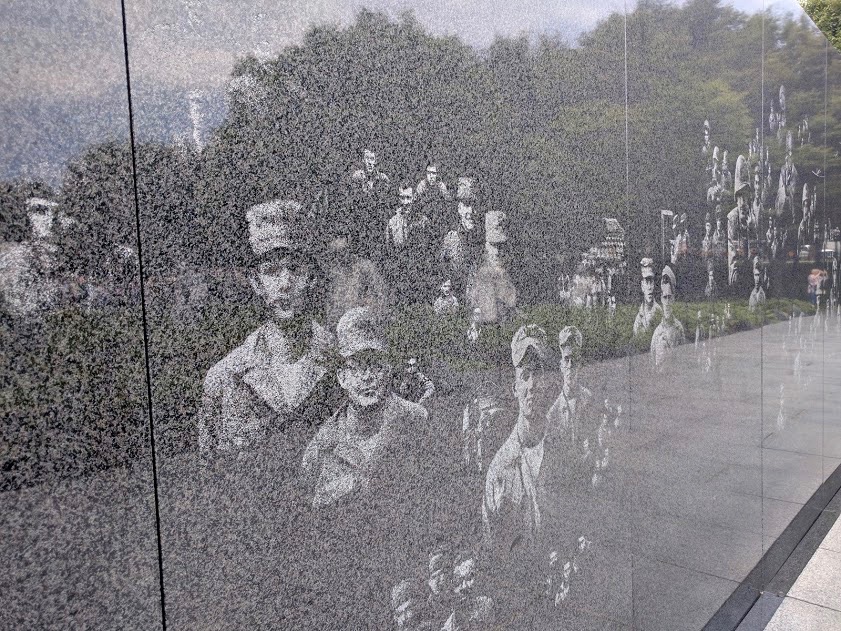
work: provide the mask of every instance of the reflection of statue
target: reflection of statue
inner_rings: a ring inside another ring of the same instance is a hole
[[[726,234],[722,226],[722,209],[720,205],[717,205],[715,209],[715,218],[716,226],[712,237],[713,253],[715,259],[722,259],[726,258],[727,251],[726,244]]]
[[[782,217],[786,212],[790,214],[789,222],[796,225],[797,217],[794,207],[794,199],[795,193],[798,183],[798,175],[797,170],[793,163],[791,152],[786,152],[785,162],[780,171],[776,201],[775,205],[777,217]]]
[[[722,158],[720,183],[723,190],[729,192],[733,187],[733,176],[731,173],[729,168],[728,151],[724,150]]]
[[[710,213],[707,213],[705,217],[705,234],[702,240],[701,249],[701,255],[704,260],[712,259],[713,255],[713,241],[712,222]]]
[[[711,150],[710,131],[710,125],[709,120],[704,120],[704,141],[702,147],[701,152],[704,157],[708,156]]]
[[[685,331],[681,322],[674,317],[672,310],[676,286],[676,276],[669,266],[665,266],[661,276],[661,301],[663,312],[663,318],[656,328],[652,337],[650,349],[651,362],[658,371],[663,369],[673,349],[685,342]]]
[[[808,182],[803,185],[801,209],[802,207],[802,217],[798,228],[797,247],[799,253],[800,246],[808,244],[812,236],[812,199],[811,192]]]
[[[741,182],[739,187],[735,194],[737,205],[728,215],[727,238],[728,266],[728,284],[732,286],[738,283],[740,279],[741,267],[749,254],[748,209],[747,199],[750,194],[750,184],[746,182]]]
[[[713,259],[708,259],[707,264],[707,283],[705,287],[704,294],[707,299],[712,301],[718,299],[718,290],[714,272],[715,270],[715,265]]]
[[[641,273],[641,288],[643,299],[633,325],[633,331],[634,335],[649,331],[655,320],[662,311],[660,305],[655,301],[654,292],[654,281],[653,260],[650,258],[644,258],[640,261]]]

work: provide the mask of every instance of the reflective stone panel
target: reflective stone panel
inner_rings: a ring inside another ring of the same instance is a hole
[[[129,58],[142,91],[135,103],[144,274],[149,293],[150,362],[161,488],[162,539],[168,623],[173,627],[278,624],[302,628],[487,628],[552,624],[584,629],[631,625],[631,569],[620,462],[628,393],[627,348],[635,308],[621,304],[626,276],[624,16],[622,3],[585,10],[576,4],[537,22],[505,21],[503,7],[471,7],[469,23],[451,22],[417,4],[409,14],[379,5],[349,13],[337,4],[315,9],[243,7],[243,16],[232,16],[222,2],[175,10],[137,2],[129,14]],[[181,61],[160,70],[164,52],[190,45],[218,53],[227,63],[185,73]]]
[[[635,623],[644,629],[701,628],[757,563],[762,556],[761,370],[762,319],[754,304],[752,262],[759,249],[759,229],[752,210],[757,188],[753,172],[762,152],[762,12],[731,3],[639,4],[628,16],[627,39],[630,227],[633,277],[629,296],[639,305],[632,344],[629,419],[631,444],[628,501],[633,529]]]
[[[136,222],[120,2],[79,1],[49,8],[38,2],[15,2],[0,9],[4,35],[0,40],[0,105],[2,204],[0,251],[0,406],[3,418],[0,457],[0,563],[4,569],[0,582],[4,605],[0,617],[2,628],[153,628],[162,622],[138,266]]]

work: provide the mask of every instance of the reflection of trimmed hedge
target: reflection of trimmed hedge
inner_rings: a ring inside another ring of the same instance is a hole
[[[4,322],[0,332],[4,351],[0,365],[2,407],[12,413],[4,426],[0,464],[4,488],[33,481],[45,473],[74,476],[108,466],[126,464],[147,454],[148,443],[140,309],[87,312],[73,308],[47,314],[41,322]],[[620,304],[612,320],[603,309],[587,310],[542,304],[528,309],[505,325],[485,325],[476,346],[467,342],[467,314],[437,317],[429,306],[415,306],[397,314],[388,330],[395,364],[417,356],[423,370],[437,381],[446,381],[478,370],[510,366],[510,341],[517,327],[529,321],[545,328],[554,347],[560,329],[572,323],[581,329],[584,339],[583,360],[592,362],[649,350],[650,335],[633,338],[631,330],[638,306]],[[192,448],[196,444],[195,423],[205,372],[241,342],[262,320],[258,307],[214,303],[187,319],[165,314],[151,316],[150,335],[151,371],[157,445],[168,454]],[[675,304],[675,314],[685,325],[688,340],[692,340],[698,311],[705,323],[711,314],[724,316],[725,302]],[[768,300],[765,313],[768,322],[785,320],[793,313],[813,313],[813,307],[804,301]],[[752,329],[761,323],[760,317],[748,312],[746,301],[731,302],[731,316],[724,333]]]
[[[485,325],[476,347],[469,345],[466,338],[468,323],[466,315],[439,317],[434,315],[431,308],[418,307],[397,317],[388,332],[396,360],[415,356],[423,363],[432,364],[445,361],[452,367],[461,370],[492,364],[507,365],[510,361],[510,342],[517,328],[526,323],[536,323],[546,330],[551,342],[555,347],[558,333],[564,326],[575,325],[580,329],[584,338],[583,361],[590,362],[620,357],[630,352],[641,352],[649,350],[652,330],[647,334],[634,337],[632,332],[633,322],[638,310],[638,305],[618,305],[614,318],[609,318],[606,309],[589,310],[552,305],[529,307],[510,323],[502,325]],[[702,323],[707,324],[712,314],[723,321],[727,302],[705,302],[677,303],[674,308],[675,315],[684,325],[688,339],[693,338],[699,311]],[[762,313],[750,313],[746,300],[730,302],[730,318],[725,322],[723,334],[757,328],[762,322]],[[785,320],[793,313],[813,313],[814,309],[808,302],[784,299],[772,299],[767,302],[764,314],[766,323]]]

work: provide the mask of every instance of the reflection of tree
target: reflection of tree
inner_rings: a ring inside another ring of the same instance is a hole
[[[455,37],[432,37],[408,14],[395,20],[364,10],[350,27],[313,26],[300,45],[287,47],[274,59],[243,58],[234,69],[228,93],[229,116],[201,152],[146,144],[136,147],[145,264],[153,274],[171,267],[175,260],[227,267],[240,264],[245,249],[243,210],[252,203],[297,189],[318,202],[315,214],[327,224],[347,211],[345,179],[366,145],[377,149],[380,166],[395,180],[419,177],[428,159],[436,160],[446,181],[464,175],[477,178],[478,210],[506,210],[512,223],[510,249],[518,255],[509,267],[522,303],[552,300],[554,280],[597,236],[602,217],[613,216],[628,229],[629,257],[659,252],[656,208],[670,208],[678,215],[686,212],[696,230],[702,229],[704,196],[708,184],[699,150],[704,119],[711,120],[711,141],[734,156],[745,153],[758,125],[770,136],[762,109],[763,16],[743,14],[712,0],[696,0],[680,6],[652,1],[640,2],[627,18],[628,148],[625,144],[625,20],[618,14],[608,17],[571,47],[559,38],[502,38],[478,52]],[[793,126],[808,115],[813,142],[795,147],[793,159],[801,173],[841,166],[841,93],[829,93],[828,156],[823,151],[825,41],[807,20],[794,20],[765,14],[765,116],[781,84],[786,86],[788,118]],[[79,238],[96,244],[85,256],[88,267],[100,266],[98,252],[108,244],[134,244],[129,148],[108,142],[90,149],[69,166],[64,189],[68,212],[81,219]],[[833,199],[841,198],[841,183],[829,177],[825,207],[838,214]],[[785,149],[767,138],[776,181]],[[837,52],[829,50],[829,86],[841,82]],[[625,149],[629,156],[630,197],[625,200]]]

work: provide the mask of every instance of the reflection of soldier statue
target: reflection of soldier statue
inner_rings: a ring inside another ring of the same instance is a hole
[[[712,301],[717,300],[718,296],[718,289],[715,277],[715,265],[713,259],[708,259],[706,264],[707,278],[707,282],[704,291],[705,299]]]
[[[749,181],[739,181],[738,187],[734,193],[737,205],[728,215],[727,236],[728,276],[728,284],[732,286],[738,284],[743,273],[742,268],[750,253],[749,242],[748,215],[748,200],[751,192]]]
[[[676,284],[676,277],[670,266],[665,266],[661,276],[661,301],[663,312],[663,318],[656,328],[652,336],[650,351],[651,362],[657,370],[662,370],[667,363],[672,350],[686,341],[685,330],[681,322],[675,318],[672,310],[675,296]]]
[[[720,183],[722,190],[728,192],[733,189],[733,176],[729,168],[729,162],[728,158],[729,154],[727,150],[724,150],[722,155]]]
[[[709,120],[704,120],[704,140],[701,151],[702,155],[706,157],[710,154],[711,150],[710,131],[710,125]]]
[[[762,286],[764,278],[764,271],[759,256],[755,256],[753,260],[753,270],[754,286],[749,299],[749,310],[753,313],[757,312],[766,302],[766,297],[765,292]]]
[[[710,213],[708,212],[705,217],[705,234],[702,240],[701,247],[701,255],[704,260],[708,260],[713,258],[713,240],[712,221]]]
[[[753,198],[748,219],[748,226],[751,231],[753,239],[758,242],[762,233],[762,216],[763,212],[762,199],[763,193],[761,171],[759,165],[755,165],[753,169]]]
[[[812,224],[813,219],[812,212],[812,197],[810,188],[808,183],[804,183],[802,194],[802,200],[801,204],[802,212],[802,217],[798,228],[797,247],[799,253],[800,246],[809,244],[813,233]]]
[[[719,163],[719,150],[718,146],[715,146],[712,151],[710,182],[707,192],[707,201],[711,203],[716,203],[721,197],[722,186],[721,183],[721,175]]]
[[[790,145],[786,151],[785,162],[780,171],[775,206],[776,214],[779,219],[788,215],[790,224],[794,225],[797,223],[797,215],[794,209],[794,200],[798,183],[798,172],[792,161],[792,155]],[[790,142],[791,137],[789,133],[788,138]]]
[[[291,200],[275,200],[252,207],[247,213],[250,243],[256,258],[250,280],[254,290],[271,310],[271,318],[248,336],[244,342],[209,370],[204,382],[204,392],[198,424],[199,446],[203,459],[231,459],[232,464],[244,458],[260,444],[270,441],[273,460],[283,467],[297,467],[302,450],[318,423],[328,416],[336,396],[325,362],[333,343],[333,336],[314,319],[321,276],[312,228],[305,224],[301,204]]]
[[[474,209],[475,198],[472,192],[469,178],[459,178],[459,185],[457,193],[457,205],[458,223],[444,235],[439,254],[442,261],[443,272],[444,276],[452,279],[457,294],[463,296],[466,280],[470,270],[479,257],[483,246],[482,237],[482,232],[476,224]]]
[[[643,299],[633,324],[633,331],[634,335],[649,331],[652,327],[656,319],[662,312],[660,305],[656,302],[654,294],[655,276],[653,269],[653,260],[650,258],[644,258],[640,261],[641,275],[641,290]]]
[[[715,259],[721,260],[725,259],[727,254],[726,241],[726,234],[722,225],[722,209],[719,203],[715,209],[715,221],[716,223],[712,238],[713,251],[713,255]]]

